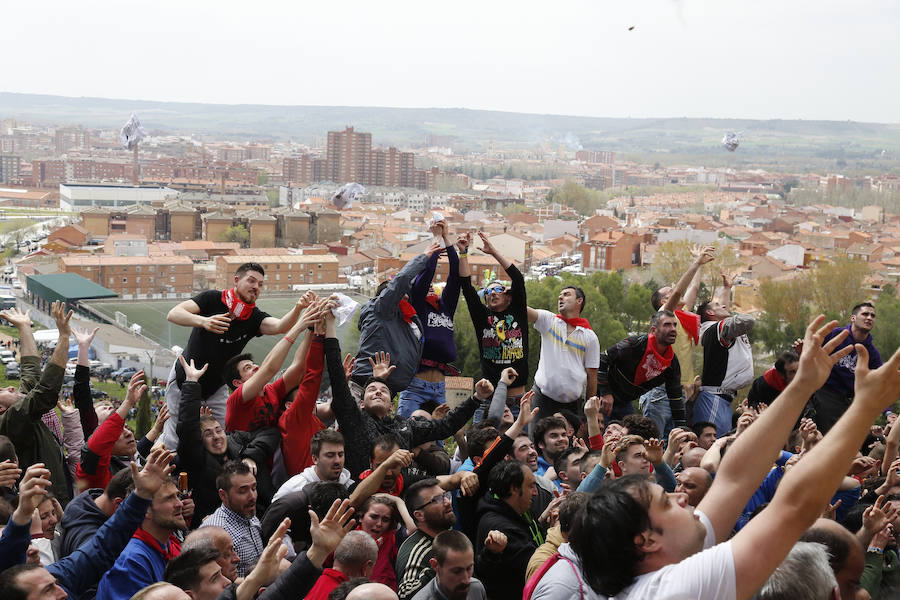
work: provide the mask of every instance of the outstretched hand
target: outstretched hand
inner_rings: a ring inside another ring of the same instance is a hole
[[[195,382],[199,380],[208,369],[208,363],[204,364],[200,369],[196,367],[193,358],[188,363],[183,355],[179,355],[179,360],[184,370],[186,381],[191,381]]]
[[[54,301],[51,308],[51,313],[55,321],[60,336],[64,335],[67,336],[71,334],[70,322],[73,312],[72,310],[66,311],[66,306],[65,302]]]
[[[868,407],[880,411],[889,406],[897,399],[900,388],[900,348],[880,368],[869,370],[869,355],[865,346],[861,344],[856,344],[857,360],[855,375],[855,402],[863,402]]]
[[[95,327],[92,331],[84,328],[73,328],[73,334],[78,345],[85,347],[89,347],[93,341],[96,334],[99,330],[99,327]]]
[[[337,499],[333,502],[325,517],[321,521],[313,510],[308,511],[310,519],[310,530],[312,545],[307,553],[307,557],[313,565],[320,569],[325,558],[334,551],[343,538],[356,525],[356,520],[351,518],[355,510],[348,499],[342,500]]]
[[[1,317],[11,323],[14,327],[19,328],[26,326],[30,326],[31,321],[30,318],[30,310],[26,310],[23,314],[18,308],[14,307],[0,312],[0,317]]]
[[[390,364],[390,353],[382,351],[380,352],[376,352],[374,356],[368,359],[372,368],[373,377],[379,378],[383,380],[386,380],[397,366]]]
[[[803,351],[800,357],[797,374],[793,382],[804,384],[810,389],[817,390],[823,385],[830,374],[833,366],[841,359],[853,351],[853,346],[849,345],[835,352],[835,348],[845,340],[849,333],[846,328],[823,345],[824,337],[838,324],[836,320],[825,323],[825,315],[819,315],[814,318],[806,329],[803,345]],[[858,363],[865,362],[860,359]]]
[[[131,462],[130,466],[135,486],[135,493],[140,497],[146,499],[152,499],[157,490],[168,480],[168,475],[176,468],[172,461],[174,454],[165,448],[164,444],[152,450],[142,470],[138,471],[136,463]]]

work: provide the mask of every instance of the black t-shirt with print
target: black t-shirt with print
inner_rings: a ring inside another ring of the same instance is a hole
[[[241,353],[251,338],[262,335],[259,330],[262,322],[269,314],[255,307],[250,317],[244,320],[232,319],[228,330],[222,334],[213,333],[199,327],[193,328],[187,344],[182,353],[186,361],[193,359],[196,367],[201,368],[203,364],[209,364],[207,371],[199,380],[203,398],[207,398],[226,383],[223,374],[224,364],[231,358]],[[222,300],[222,291],[209,290],[200,293],[191,299],[200,307],[200,316],[211,316],[230,312]],[[176,360],[176,380],[179,388],[185,380],[185,374],[180,362]]]
[[[510,387],[526,386],[529,376],[529,371],[527,355],[528,343],[527,301],[523,275],[513,264],[506,269],[511,281],[511,302],[504,312],[495,312],[488,309],[479,297],[471,282],[471,278],[461,278],[462,287],[479,345],[482,376],[496,386],[504,369],[512,366],[517,373],[517,377]]]

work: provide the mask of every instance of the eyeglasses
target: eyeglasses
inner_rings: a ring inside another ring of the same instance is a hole
[[[441,505],[445,502],[452,502],[452,496],[451,492],[446,492],[442,494],[437,496],[436,496],[429,501],[425,503],[418,507],[414,508],[414,510],[421,510],[433,504],[436,505]]]

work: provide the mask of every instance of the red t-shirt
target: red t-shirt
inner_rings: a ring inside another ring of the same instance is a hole
[[[266,385],[260,395],[249,402],[242,402],[242,384],[227,398],[225,428],[227,432],[238,431],[253,431],[265,427],[276,426],[280,415],[280,404],[286,393],[283,379],[280,378],[274,382]]]

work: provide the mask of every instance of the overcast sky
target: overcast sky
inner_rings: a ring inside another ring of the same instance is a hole
[[[555,1],[457,0],[452,2],[264,0],[245,1],[217,0],[45,0],[41,2],[4,2],[0,32],[4,54],[0,91],[151,100],[226,103],[415,107],[457,107],[523,112],[619,117],[789,118],[900,122],[900,3],[895,0],[850,1],[768,0],[627,0]]]

